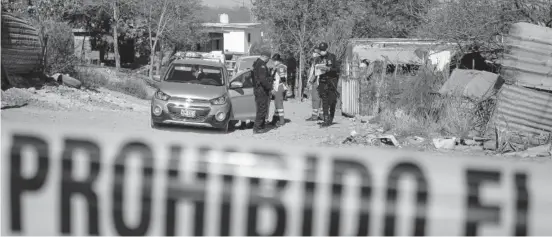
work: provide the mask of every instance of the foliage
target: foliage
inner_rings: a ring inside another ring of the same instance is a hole
[[[77,63],[77,59],[74,54],[74,41],[71,27],[67,23],[48,20],[42,23],[44,30],[44,34],[47,39],[46,49],[45,73],[49,74],[58,73],[67,73],[71,74],[74,72],[74,68]]]
[[[81,68],[77,70],[77,74],[76,78],[83,83],[83,87],[91,89],[95,89],[101,87],[114,91],[116,91],[132,96],[142,99],[149,99],[151,94],[150,91],[152,90],[145,81],[144,78],[134,74],[130,75],[122,72],[117,72],[116,78],[112,78],[112,76],[102,70],[106,70],[102,68],[94,69],[96,68]]]
[[[304,0],[300,1],[290,0],[258,0],[254,2],[252,10],[256,18],[268,27],[268,32],[266,32],[273,48],[277,51],[284,54],[291,54],[299,59],[299,68],[300,72],[304,72],[308,54],[314,46],[324,41],[329,44],[331,52],[342,56],[348,39],[352,34],[352,24],[356,15],[360,14],[358,6],[359,0],[342,1],[336,0]],[[303,80],[303,73],[300,73],[297,88],[303,88],[302,84]]]
[[[495,37],[506,32],[510,23],[517,20],[515,11],[507,6],[498,1],[474,0],[460,0],[447,2],[436,8],[424,18],[424,24],[419,30],[418,35],[423,35],[440,40],[456,43],[462,51],[467,51],[467,47],[474,45],[478,45],[483,51],[501,49],[500,43]]]
[[[174,48],[173,53],[180,48],[190,47],[191,44],[197,42],[198,40],[205,39],[205,35],[199,30],[200,25],[199,14],[202,9],[201,3],[197,0],[162,0],[161,2],[157,0],[140,0],[137,4],[137,11],[140,13],[139,24],[143,26],[144,32],[147,37],[147,41],[150,51],[150,70],[149,75],[151,80],[153,76],[154,64],[156,60],[155,51],[159,46],[166,46],[160,43],[164,42]]]
[[[399,73],[396,77],[387,73],[380,87],[381,112],[376,116],[383,127],[401,136],[413,135],[434,137],[439,135],[448,136],[465,136],[474,130],[475,125],[487,122],[490,110],[480,111],[480,106],[462,98],[444,97],[440,96],[435,93],[445,82],[444,74],[436,73],[427,67],[421,67],[415,75]],[[375,106],[377,85],[376,80],[381,80],[381,62],[375,62],[380,66],[369,81],[361,81],[361,113],[370,114]]]
[[[219,22],[219,14],[227,14],[229,18],[229,22],[234,23],[245,23],[252,22],[251,15],[249,8],[243,7],[235,7],[231,8],[227,7],[206,7],[201,15],[201,19],[206,22]]]
[[[254,42],[251,46],[249,53],[251,55],[259,55],[264,51],[270,51],[270,45],[268,41],[263,40],[260,42]]]
[[[416,33],[417,36],[423,36],[456,43],[462,52],[468,51],[472,46],[476,46],[491,60],[498,58],[504,48],[499,37],[507,33],[511,24],[520,21],[529,22],[535,24],[552,26],[552,0],[501,0],[497,1],[477,0],[456,0],[454,1],[446,1],[435,7],[423,18],[423,23]]]
[[[436,0],[363,0],[358,7],[364,14],[359,14],[354,29],[354,36],[358,38],[406,38],[416,29],[421,25],[423,17],[427,13],[431,6],[435,4]]]

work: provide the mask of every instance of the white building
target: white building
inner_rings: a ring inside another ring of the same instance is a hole
[[[224,51],[225,53],[236,54],[248,54],[250,48],[252,44],[261,42],[261,37],[262,35],[260,23],[229,23],[227,14],[220,14],[220,23],[204,23],[203,25],[206,31],[209,32],[210,41],[207,44],[200,46],[199,51],[209,52],[212,51]]]

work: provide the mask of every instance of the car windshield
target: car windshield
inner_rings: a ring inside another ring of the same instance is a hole
[[[181,64],[174,66],[166,77],[165,81],[170,82],[185,83],[207,85],[220,86],[224,85],[222,69],[221,67],[198,65]]]
[[[248,68],[250,69],[254,67],[253,66],[254,63],[257,59],[257,57],[253,57],[251,58],[244,58],[239,60],[238,69],[240,70],[244,70]]]

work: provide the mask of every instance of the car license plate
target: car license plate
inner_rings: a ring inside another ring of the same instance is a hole
[[[181,116],[188,117],[188,118],[192,118],[196,117],[196,111],[193,110],[183,109],[181,111]]]

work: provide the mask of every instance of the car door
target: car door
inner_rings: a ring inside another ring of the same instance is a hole
[[[237,81],[241,82],[244,86],[241,88],[233,89],[229,89],[229,94],[232,105],[233,119],[238,120],[251,120],[255,118],[256,113],[255,96],[254,98],[252,75],[251,70],[247,70],[237,74],[237,75],[230,80],[230,82]]]

